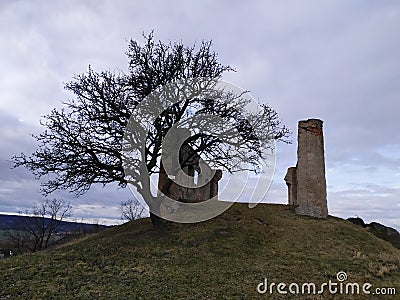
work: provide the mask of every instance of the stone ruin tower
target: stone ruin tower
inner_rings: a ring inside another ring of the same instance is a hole
[[[297,157],[298,159],[296,167],[292,167],[288,168],[285,180],[288,187],[288,197],[289,205],[296,206],[295,210],[297,214],[309,216],[317,218],[325,218],[328,216],[326,187],[324,149],[323,130],[323,121],[316,119],[309,119],[305,121],[299,121],[298,126],[298,142]]]

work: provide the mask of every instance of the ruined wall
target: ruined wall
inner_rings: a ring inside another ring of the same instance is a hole
[[[222,176],[221,170],[215,170],[209,167],[197,154],[193,153],[193,149],[187,145],[181,146],[186,139],[190,136],[190,131],[180,128],[174,131],[174,135],[168,142],[163,144],[163,154],[159,176],[158,189],[161,191],[163,187],[169,180],[165,170],[172,170],[178,168],[180,170],[173,179],[173,181],[166,196],[177,201],[184,202],[199,202],[208,200],[218,195],[218,183]],[[191,165],[180,169],[180,162],[185,161]],[[179,159],[175,154],[179,148]],[[194,181],[196,177],[197,182]]]
[[[297,205],[297,168],[295,167],[292,167],[288,168],[287,173],[284,179],[285,180],[288,187],[288,204],[291,205]]]
[[[194,181],[194,171],[193,173],[185,167],[185,175],[183,179],[182,173],[176,177],[171,185],[167,194],[168,197],[177,201],[187,202],[192,203],[205,201],[218,196],[218,185],[219,181],[222,177],[222,170],[214,170],[208,167],[210,169],[203,168],[198,175],[196,184]],[[166,173],[162,170],[159,175],[158,188],[160,191],[168,180]]]
[[[316,119],[311,119],[304,121],[300,121],[298,125],[298,144],[297,157],[298,159],[296,168],[289,168],[285,180],[288,186],[289,198],[289,204],[296,205],[296,213],[319,218],[325,218],[328,216],[325,171],[324,145],[323,134],[323,121]]]

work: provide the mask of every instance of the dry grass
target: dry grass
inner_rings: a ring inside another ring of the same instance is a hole
[[[400,251],[388,243],[346,221],[332,217],[324,221],[295,215],[289,207],[281,205],[259,205],[251,210],[244,204],[234,204],[227,212],[207,222],[174,226],[170,231],[162,233],[154,232],[148,219],[135,221],[111,229],[56,250],[17,257],[0,261],[0,299],[104,299],[280,299],[276,293],[272,295],[259,295],[256,290],[257,284],[267,277],[270,282],[302,283],[309,282],[320,284],[329,280],[336,281],[336,272],[345,271],[348,276],[348,282],[369,282],[375,287],[395,287],[400,294]],[[365,296],[352,297],[348,295],[337,296],[333,299],[364,299]],[[315,296],[295,299],[321,299]],[[397,298],[388,296],[379,299],[399,299],[397,294]],[[293,294],[287,299],[294,299]],[[331,298],[325,294],[324,299]]]

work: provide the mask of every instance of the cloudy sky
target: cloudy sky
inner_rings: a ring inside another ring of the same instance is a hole
[[[225,79],[251,92],[255,99],[271,105],[294,133],[292,140],[296,141],[297,120],[315,117],[324,120],[329,213],[343,218],[358,216],[368,221],[376,221],[400,229],[400,136],[399,132],[400,88],[400,1],[341,0],[319,1],[187,1],[59,0],[47,1],[2,0],[0,7],[0,212],[14,212],[29,208],[40,199],[39,185],[27,171],[22,168],[11,170],[9,159],[20,152],[31,153],[36,144],[29,134],[40,132],[39,119],[53,108],[61,108],[61,101],[73,97],[62,88],[76,74],[85,72],[89,64],[96,70],[127,70],[126,52],[128,39],[143,41],[142,34],[155,30],[155,38],[165,41],[182,41],[188,45],[211,39],[222,63],[232,65],[238,72],[225,75]],[[67,193],[57,195],[70,199],[75,208],[75,218],[109,222],[120,217],[119,202],[130,197],[129,190],[105,189],[96,187],[78,200]],[[265,202],[286,203],[286,188],[283,178],[287,168],[296,163],[296,144],[278,144],[276,174]]]

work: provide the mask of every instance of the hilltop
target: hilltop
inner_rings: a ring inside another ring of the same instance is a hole
[[[277,293],[260,295],[256,291],[257,285],[267,277],[269,282],[299,283],[312,282],[319,284],[331,280],[337,282],[336,276],[339,271],[347,272],[348,282],[362,283],[369,282],[374,287],[395,287],[400,294],[400,250],[348,221],[333,217],[324,220],[295,215],[289,206],[262,204],[251,210],[246,204],[235,203],[227,212],[211,220],[195,224],[178,224],[167,232],[157,232],[153,230],[149,219],[136,220],[104,231],[60,248],[33,254],[0,260],[0,298],[21,299],[238,299],[278,299]],[[365,296],[337,295],[334,299],[365,299]],[[397,299],[392,295],[383,299]],[[333,296],[325,295],[323,299],[329,299]],[[287,299],[296,298],[292,294]]]

